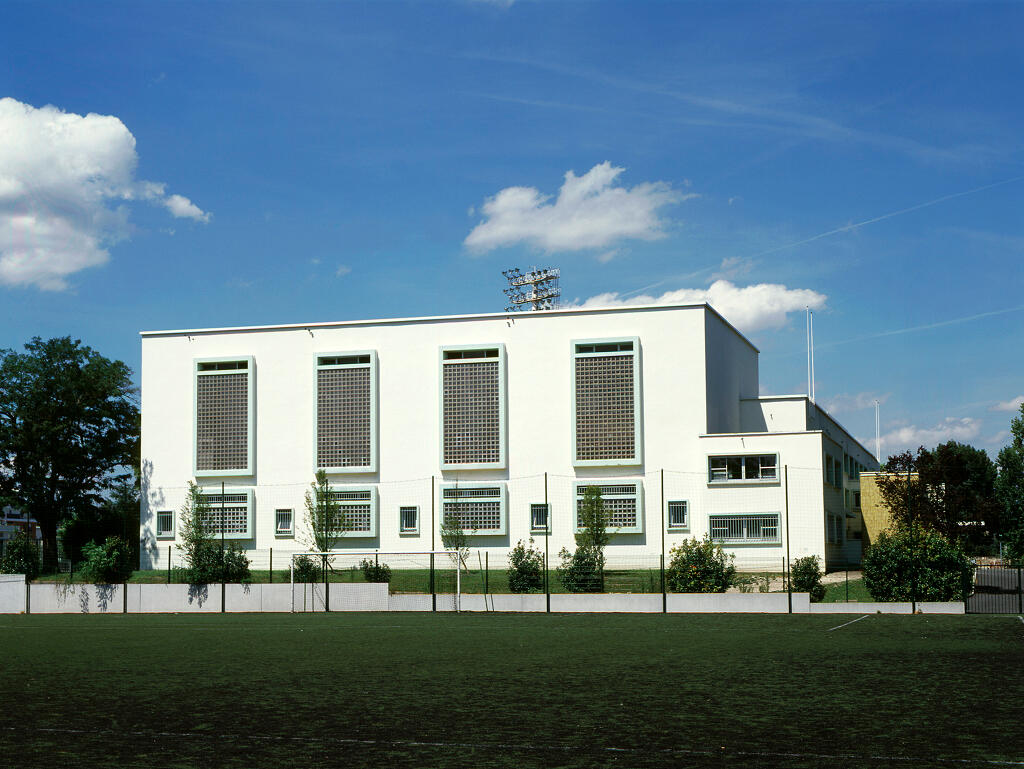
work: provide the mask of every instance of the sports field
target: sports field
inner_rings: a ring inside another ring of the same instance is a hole
[[[15,767],[544,767],[925,767],[1024,765],[1024,622],[1014,616],[777,615],[458,615],[441,614],[1,616],[0,765]]]

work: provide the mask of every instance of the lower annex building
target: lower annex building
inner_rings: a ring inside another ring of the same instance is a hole
[[[708,535],[736,554],[737,566],[771,565],[813,554],[829,565],[860,561],[859,471],[878,469],[874,456],[805,395],[759,396],[758,350],[709,305],[698,304],[449,316],[233,328],[142,332],[142,567],[163,569],[178,535],[180,513],[190,480],[199,485],[217,510],[210,527],[250,552],[273,549],[278,568],[287,567],[289,553],[306,551],[304,494],[318,469],[326,470],[346,521],[341,550],[399,552],[440,549],[441,518],[457,515],[471,542],[499,564],[516,541],[547,536],[552,557],[562,547],[573,549],[577,505],[587,485],[599,486],[612,520],[608,557],[656,557],[683,539]]]

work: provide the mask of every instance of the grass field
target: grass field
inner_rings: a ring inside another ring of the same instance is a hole
[[[4,717],[0,725],[0,765],[16,767],[556,767],[868,767],[992,766],[1024,761],[1024,725],[1019,698],[1024,688],[1024,623],[1014,616],[873,615],[834,630],[858,616],[308,614],[304,615],[56,615],[0,616],[0,642],[5,650],[0,687]]]

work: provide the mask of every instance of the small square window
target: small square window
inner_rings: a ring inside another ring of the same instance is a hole
[[[543,503],[531,504],[531,532],[544,532],[548,530],[549,523],[548,512],[549,514],[548,505]]]
[[[667,505],[668,519],[667,526],[669,530],[680,530],[688,528],[688,505],[686,501],[669,501]]]
[[[400,534],[419,534],[419,508],[416,506],[403,506],[399,508],[400,528]]]
[[[293,526],[293,511],[290,509],[277,509],[275,515],[276,520],[275,531],[275,536],[280,537],[290,537],[294,535]]]
[[[158,538],[174,538],[174,515],[173,511],[158,511],[156,518],[156,526],[157,530],[156,534]]]

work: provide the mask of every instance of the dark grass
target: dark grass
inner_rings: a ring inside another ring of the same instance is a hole
[[[822,602],[844,602],[848,599],[852,602],[870,602],[874,600],[868,591],[862,578],[849,580],[848,585],[846,581],[826,584],[826,594]]]
[[[985,766],[982,760],[1024,761],[1020,694],[1024,689],[1024,624],[1013,616],[873,616],[833,632],[826,631],[857,616],[628,615],[309,614],[303,615],[36,615],[0,617],[0,641],[4,649],[0,694],[5,716],[0,728],[0,765],[23,767],[565,767],[876,767]]]

